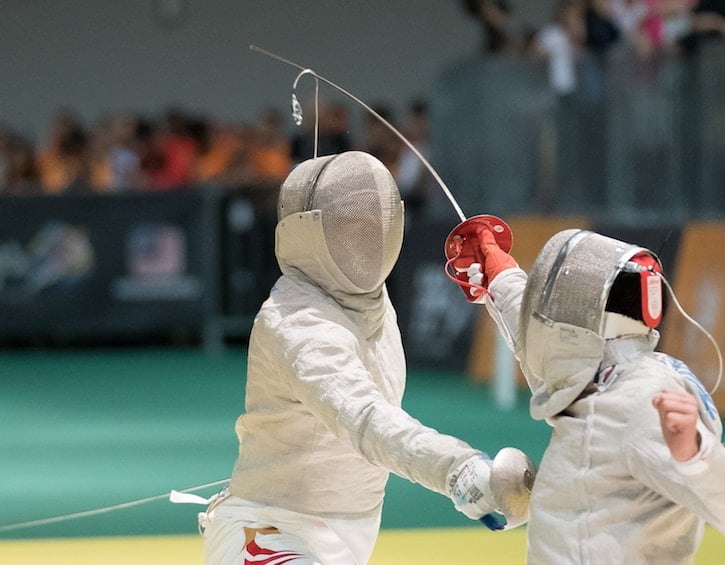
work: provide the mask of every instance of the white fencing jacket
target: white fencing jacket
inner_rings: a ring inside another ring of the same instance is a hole
[[[372,292],[363,294],[351,292],[322,249],[310,254],[298,250],[310,243],[278,232],[277,255],[283,273],[260,310],[250,335],[245,411],[237,421],[236,430],[239,440],[239,455],[234,468],[230,486],[231,493],[243,499],[312,515],[356,519],[380,514],[389,471],[447,496],[447,475],[466,459],[481,453],[464,442],[423,425],[401,408],[406,376],[406,365],[396,315],[384,285]]]
[[[722,473],[721,421],[712,401],[702,387],[694,388],[691,378],[675,368],[676,361],[654,352],[658,337],[656,330],[646,334],[607,340],[598,378],[605,384],[590,387],[564,411],[546,420],[553,428],[551,438],[540,465],[532,494],[528,527],[528,562],[535,565],[556,564],[693,564],[694,555],[702,538],[705,520],[725,532],[725,484]],[[665,387],[697,392],[701,405],[701,420],[697,427],[705,440],[697,461],[680,464],[673,460],[663,438],[658,415],[650,400]],[[527,276],[520,268],[503,271],[491,284],[489,289],[494,299],[486,304],[502,331],[510,340],[518,359],[523,353],[517,349],[521,299]],[[572,349],[570,357],[575,358],[578,352]]]

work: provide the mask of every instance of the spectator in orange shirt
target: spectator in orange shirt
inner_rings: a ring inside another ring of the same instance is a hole
[[[88,172],[87,135],[78,118],[70,111],[61,111],[55,118],[47,147],[38,154],[37,163],[41,185],[45,193],[56,194],[68,191],[79,191],[88,189]]]
[[[273,108],[265,108],[261,113],[254,132],[252,145],[250,151],[252,170],[252,177],[251,182],[255,184],[272,184],[277,185],[283,181],[290,172],[293,162],[291,156],[291,144],[289,135],[283,126],[283,120],[281,112]]]

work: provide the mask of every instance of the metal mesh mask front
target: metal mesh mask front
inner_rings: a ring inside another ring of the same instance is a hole
[[[278,208],[278,220],[294,213],[320,209],[325,241],[331,258],[342,273],[358,288],[368,291],[381,285],[393,269],[401,248],[403,233],[403,204],[395,181],[388,169],[377,159],[365,152],[351,151],[336,155],[322,157],[303,162],[290,175],[281,187]]]
[[[526,331],[530,318],[535,317],[545,321],[567,323],[601,334],[604,310],[612,283],[623,266],[631,257],[644,249],[633,245],[588,231],[572,229],[559,232],[550,239],[539,254],[529,275],[522,305],[521,316],[522,336],[526,336]]]

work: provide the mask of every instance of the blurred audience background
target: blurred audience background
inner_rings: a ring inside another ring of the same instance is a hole
[[[255,122],[221,120],[200,112],[170,106],[158,115],[144,115],[113,108],[93,121],[83,120],[73,107],[60,107],[42,137],[36,139],[0,123],[0,195],[15,197],[80,193],[116,193],[128,191],[163,191],[250,186],[262,187],[274,199],[274,189],[295,163],[312,156],[360,148],[377,156],[394,172],[412,208],[423,208],[428,201],[429,180],[415,154],[380,122],[348,100],[320,98],[317,120],[313,95],[304,100],[305,124],[296,129],[285,111],[273,106],[260,108]],[[641,73],[651,72],[664,61],[692,59],[705,42],[720,41],[725,33],[725,4],[724,0],[556,0],[547,21],[538,27],[527,21],[508,0],[459,0],[459,7],[480,29],[480,58],[523,62],[532,68],[545,70],[552,93],[560,98],[559,105],[577,94],[604,96],[602,84],[606,77],[606,56],[614,51],[637,62]],[[438,103],[430,95],[409,100],[398,117],[391,102],[381,97],[372,105],[377,112],[402,131],[421,153],[431,159],[430,116]]]

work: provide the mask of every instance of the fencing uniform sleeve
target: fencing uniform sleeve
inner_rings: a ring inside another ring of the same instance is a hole
[[[527,280],[526,273],[518,267],[504,270],[490,283],[489,290],[492,299],[486,301],[487,310],[497,326],[499,331],[506,340],[507,344],[514,354],[519,358],[519,348],[520,314],[522,299]]]
[[[480,453],[461,440],[441,433],[424,425],[388,399],[362,360],[358,338],[342,326],[330,324],[325,328],[322,320],[317,328],[304,328],[304,335],[313,336],[322,332],[332,337],[319,341],[312,337],[289,341],[288,355],[294,358],[293,367],[295,376],[291,380],[294,395],[337,437],[350,445],[372,463],[436,492],[447,495],[446,479],[450,470],[469,458]]]
[[[725,531],[725,483],[721,480],[725,469],[725,450],[714,435],[699,421],[698,429],[703,439],[700,451],[696,457],[689,461],[680,463],[673,459],[664,441],[656,412],[647,410],[633,411],[628,427],[624,449],[630,471],[634,477],[650,488],[689,510],[721,531]]]
[[[699,499],[706,502],[708,514],[705,519],[722,533],[725,534],[725,448],[718,438],[705,429],[699,429],[701,440],[701,446],[699,451],[691,460],[683,462],[674,461],[675,467],[680,474],[685,484]]]

